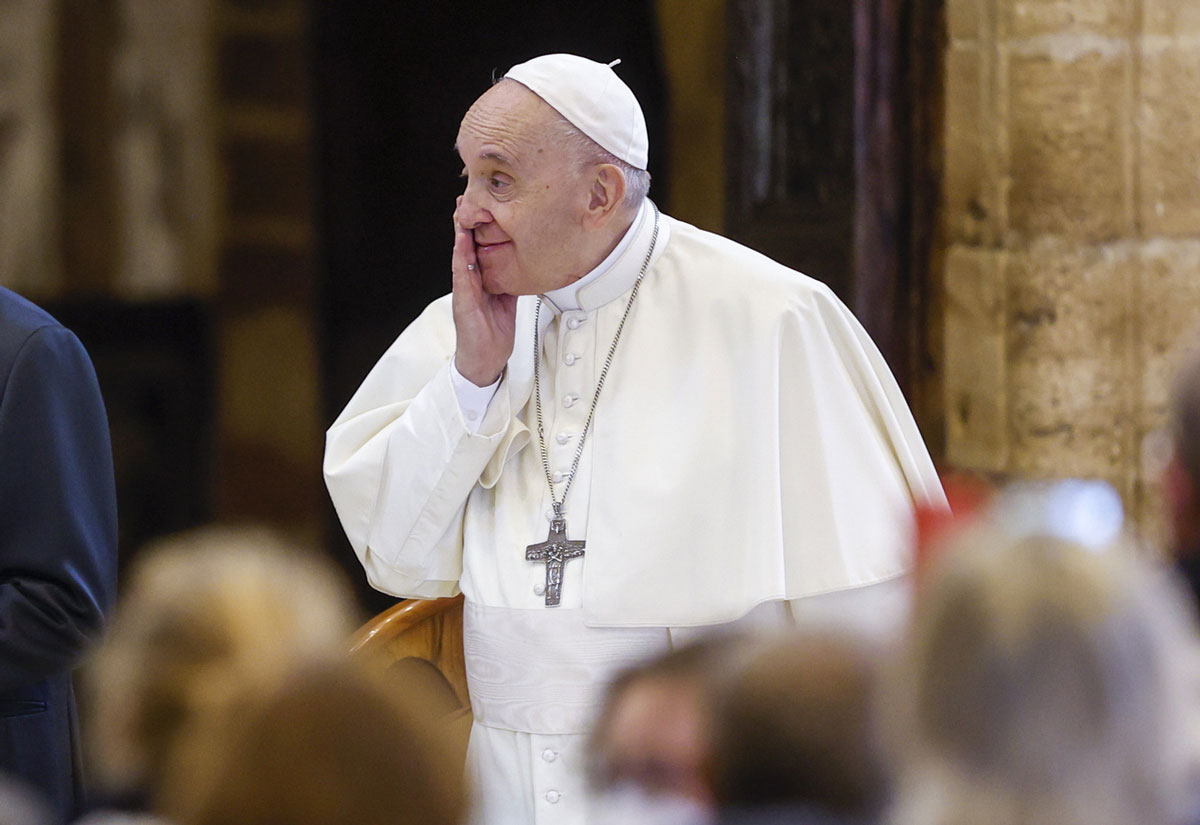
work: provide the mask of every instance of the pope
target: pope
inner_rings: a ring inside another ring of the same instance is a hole
[[[731,241],[670,218],[648,198],[647,139],[643,110],[611,65],[554,53],[515,66],[469,108],[456,135],[465,186],[454,213],[451,294],[436,301],[396,339],[329,430],[323,471],[340,520],[373,586],[396,596],[430,598],[463,593],[465,650],[474,721],[467,763],[481,823],[587,822],[583,744],[608,674],[717,625],[833,621],[878,634],[901,616],[914,507],[945,505],[941,487],[911,414],[887,366],[859,324],[826,286]]]

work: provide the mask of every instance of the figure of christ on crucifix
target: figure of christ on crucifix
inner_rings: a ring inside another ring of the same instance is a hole
[[[546,607],[557,607],[560,603],[564,564],[571,559],[582,557],[585,552],[585,541],[566,539],[565,520],[559,514],[556,506],[556,517],[552,519],[548,536],[544,542],[529,545],[526,550],[526,559],[530,561],[544,561],[546,565],[545,602]]]

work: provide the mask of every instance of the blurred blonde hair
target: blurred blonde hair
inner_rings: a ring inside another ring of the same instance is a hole
[[[899,798],[894,821],[939,825],[1128,825],[1169,825],[1194,803],[1200,725],[1195,622],[1185,600],[1167,574],[1123,545],[1094,550],[1065,539],[1035,534],[1015,535],[989,522],[956,535],[932,567],[918,595],[911,631],[890,684],[890,743],[899,763]]]
[[[173,537],[148,547],[130,575],[104,643],[86,673],[93,769],[99,785],[110,792],[152,793],[179,729],[199,710],[223,704],[249,681],[274,678],[297,659],[343,650],[355,622],[349,588],[329,562],[291,544],[267,529],[212,527]]]

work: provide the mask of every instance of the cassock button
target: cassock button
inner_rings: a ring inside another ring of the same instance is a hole
[[[545,589],[544,584],[539,583],[533,587],[533,591],[535,595],[540,596],[544,595]]]
[[[562,402],[563,406],[569,408],[573,406],[577,400],[577,396],[569,394],[564,397]]]
[[[582,323],[581,319],[574,317],[568,319],[567,323],[568,329],[574,330],[578,328]]]
[[[564,477],[563,473],[561,471],[557,471],[552,474],[552,479],[554,483],[561,483]]]
[[[542,759],[546,762],[553,762],[557,759],[558,753],[551,749],[545,749],[541,755]]]
[[[561,793],[555,790],[548,790],[544,797],[549,804],[556,804],[562,797]]]
[[[563,361],[568,366],[573,366],[577,359],[575,355],[569,353],[564,356]]]
[[[566,433],[559,433],[556,437],[557,442],[561,445],[565,444],[569,441],[571,436]]]

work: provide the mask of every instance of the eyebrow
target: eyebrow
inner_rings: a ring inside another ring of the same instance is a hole
[[[514,161],[510,158],[498,152],[491,151],[479,154],[479,159],[486,160],[490,160],[497,163],[511,167],[515,165]],[[456,143],[454,148],[455,152],[461,156],[462,152]]]

